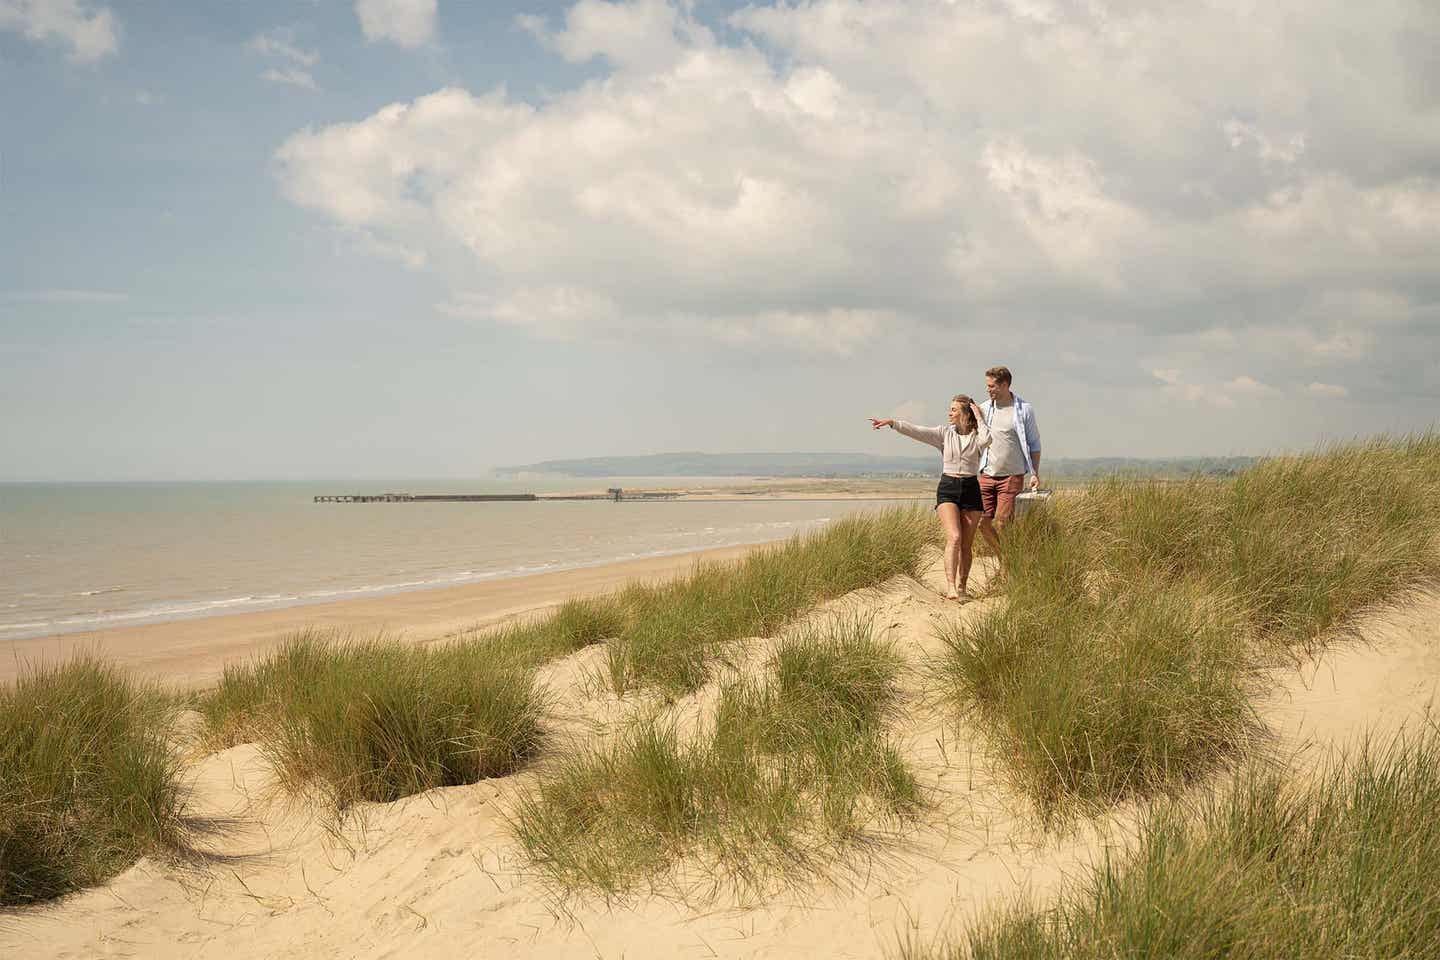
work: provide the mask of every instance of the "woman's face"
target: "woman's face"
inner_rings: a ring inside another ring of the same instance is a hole
[[[959,427],[963,425],[963,405],[958,401],[952,401],[949,408],[948,420],[950,424]]]

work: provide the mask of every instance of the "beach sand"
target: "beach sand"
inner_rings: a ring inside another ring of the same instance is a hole
[[[0,683],[13,680],[26,666],[52,662],[81,651],[94,651],[137,675],[189,687],[202,686],[218,679],[226,662],[241,660],[271,648],[286,635],[306,628],[341,631],[356,636],[372,636],[381,632],[421,642],[547,608],[573,597],[609,592],[631,581],[654,581],[685,574],[698,562],[726,562],[740,558],[761,545],[746,545],[619,562],[450,587],[418,590],[267,610],[12,641],[0,646]]]
[[[191,813],[219,819],[227,828],[203,838],[200,846],[220,860],[192,865],[143,859],[112,881],[57,902],[0,916],[0,957],[308,958],[467,957],[887,957],[912,938],[922,943],[1020,895],[1044,900],[1110,850],[1132,843],[1141,808],[1125,804],[1075,832],[1043,830],[1008,784],[972,723],[949,718],[925,697],[918,673],[906,683],[906,720],[899,747],[936,806],[932,815],[902,836],[860,847],[847,871],[756,899],[705,895],[709,878],[682,870],[673,881],[614,901],[599,897],[557,898],[522,857],[506,825],[517,799],[533,785],[535,772],[434,791],[393,804],[363,804],[338,828],[303,805],[278,803],[275,776],[257,744],[247,744],[191,761]],[[1440,689],[1440,593],[1407,596],[1367,612],[1354,624],[1363,644],[1343,635],[1313,660],[1273,672],[1271,692],[1256,706],[1278,755],[1298,760],[1427,720]],[[407,624],[413,635],[432,634],[641,577],[683,570],[697,558],[688,556],[332,606],[324,623],[345,627]],[[959,608],[940,598],[937,556],[918,580],[903,576],[821,606],[816,618],[840,609],[869,616],[907,658],[917,663],[937,652],[937,623],[980,615],[1001,600],[986,598]],[[202,678],[218,659],[264,645],[269,632],[316,621],[313,608],[164,627],[171,640],[136,658],[154,674]],[[624,699],[584,679],[604,660],[602,644],[544,666],[541,681],[557,694],[552,717],[558,742],[655,706],[649,698]],[[714,682],[663,708],[679,722],[715,707]],[[991,562],[983,559],[976,578],[983,584]],[[228,654],[212,649],[218,638],[228,638]]]

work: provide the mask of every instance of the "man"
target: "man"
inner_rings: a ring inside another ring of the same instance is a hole
[[[1015,498],[1022,491],[1027,474],[1032,491],[1040,486],[1040,438],[1033,407],[1011,391],[1012,375],[1006,366],[995,366],[986,371],[988,400],[980,406],[991,435],[991,444],[981,458],[979,480],[984,514],[980,523],[981,534],[994,550],[999,553],[999,531],[1013,518]]]

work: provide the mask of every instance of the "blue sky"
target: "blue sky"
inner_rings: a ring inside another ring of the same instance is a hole
[[[0,0],[0,479],[214,479],[471,475],[489,466],[556,457],[686,450],[898,450],[894,436],[864,432],[865,416],[898,414],[937,422],[951,393],[981,390],[984,367],[1007,362],[1034,403],[1051,456],[1260,453],[1375,432],[1425,429],[1440,405],[1440,16],[1429,3],[1134,6],[1126,4],[824,0],[795,4],[333,0],[245,3]]]

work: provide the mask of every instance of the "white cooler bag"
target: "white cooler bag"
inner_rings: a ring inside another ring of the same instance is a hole
[[[1052,491],[1046,490],[1027,491],[1017,495],[1015,501],[1015,515],[1017,519],[1023,516],[1030,510],[1047,502],[1052,497]]]

